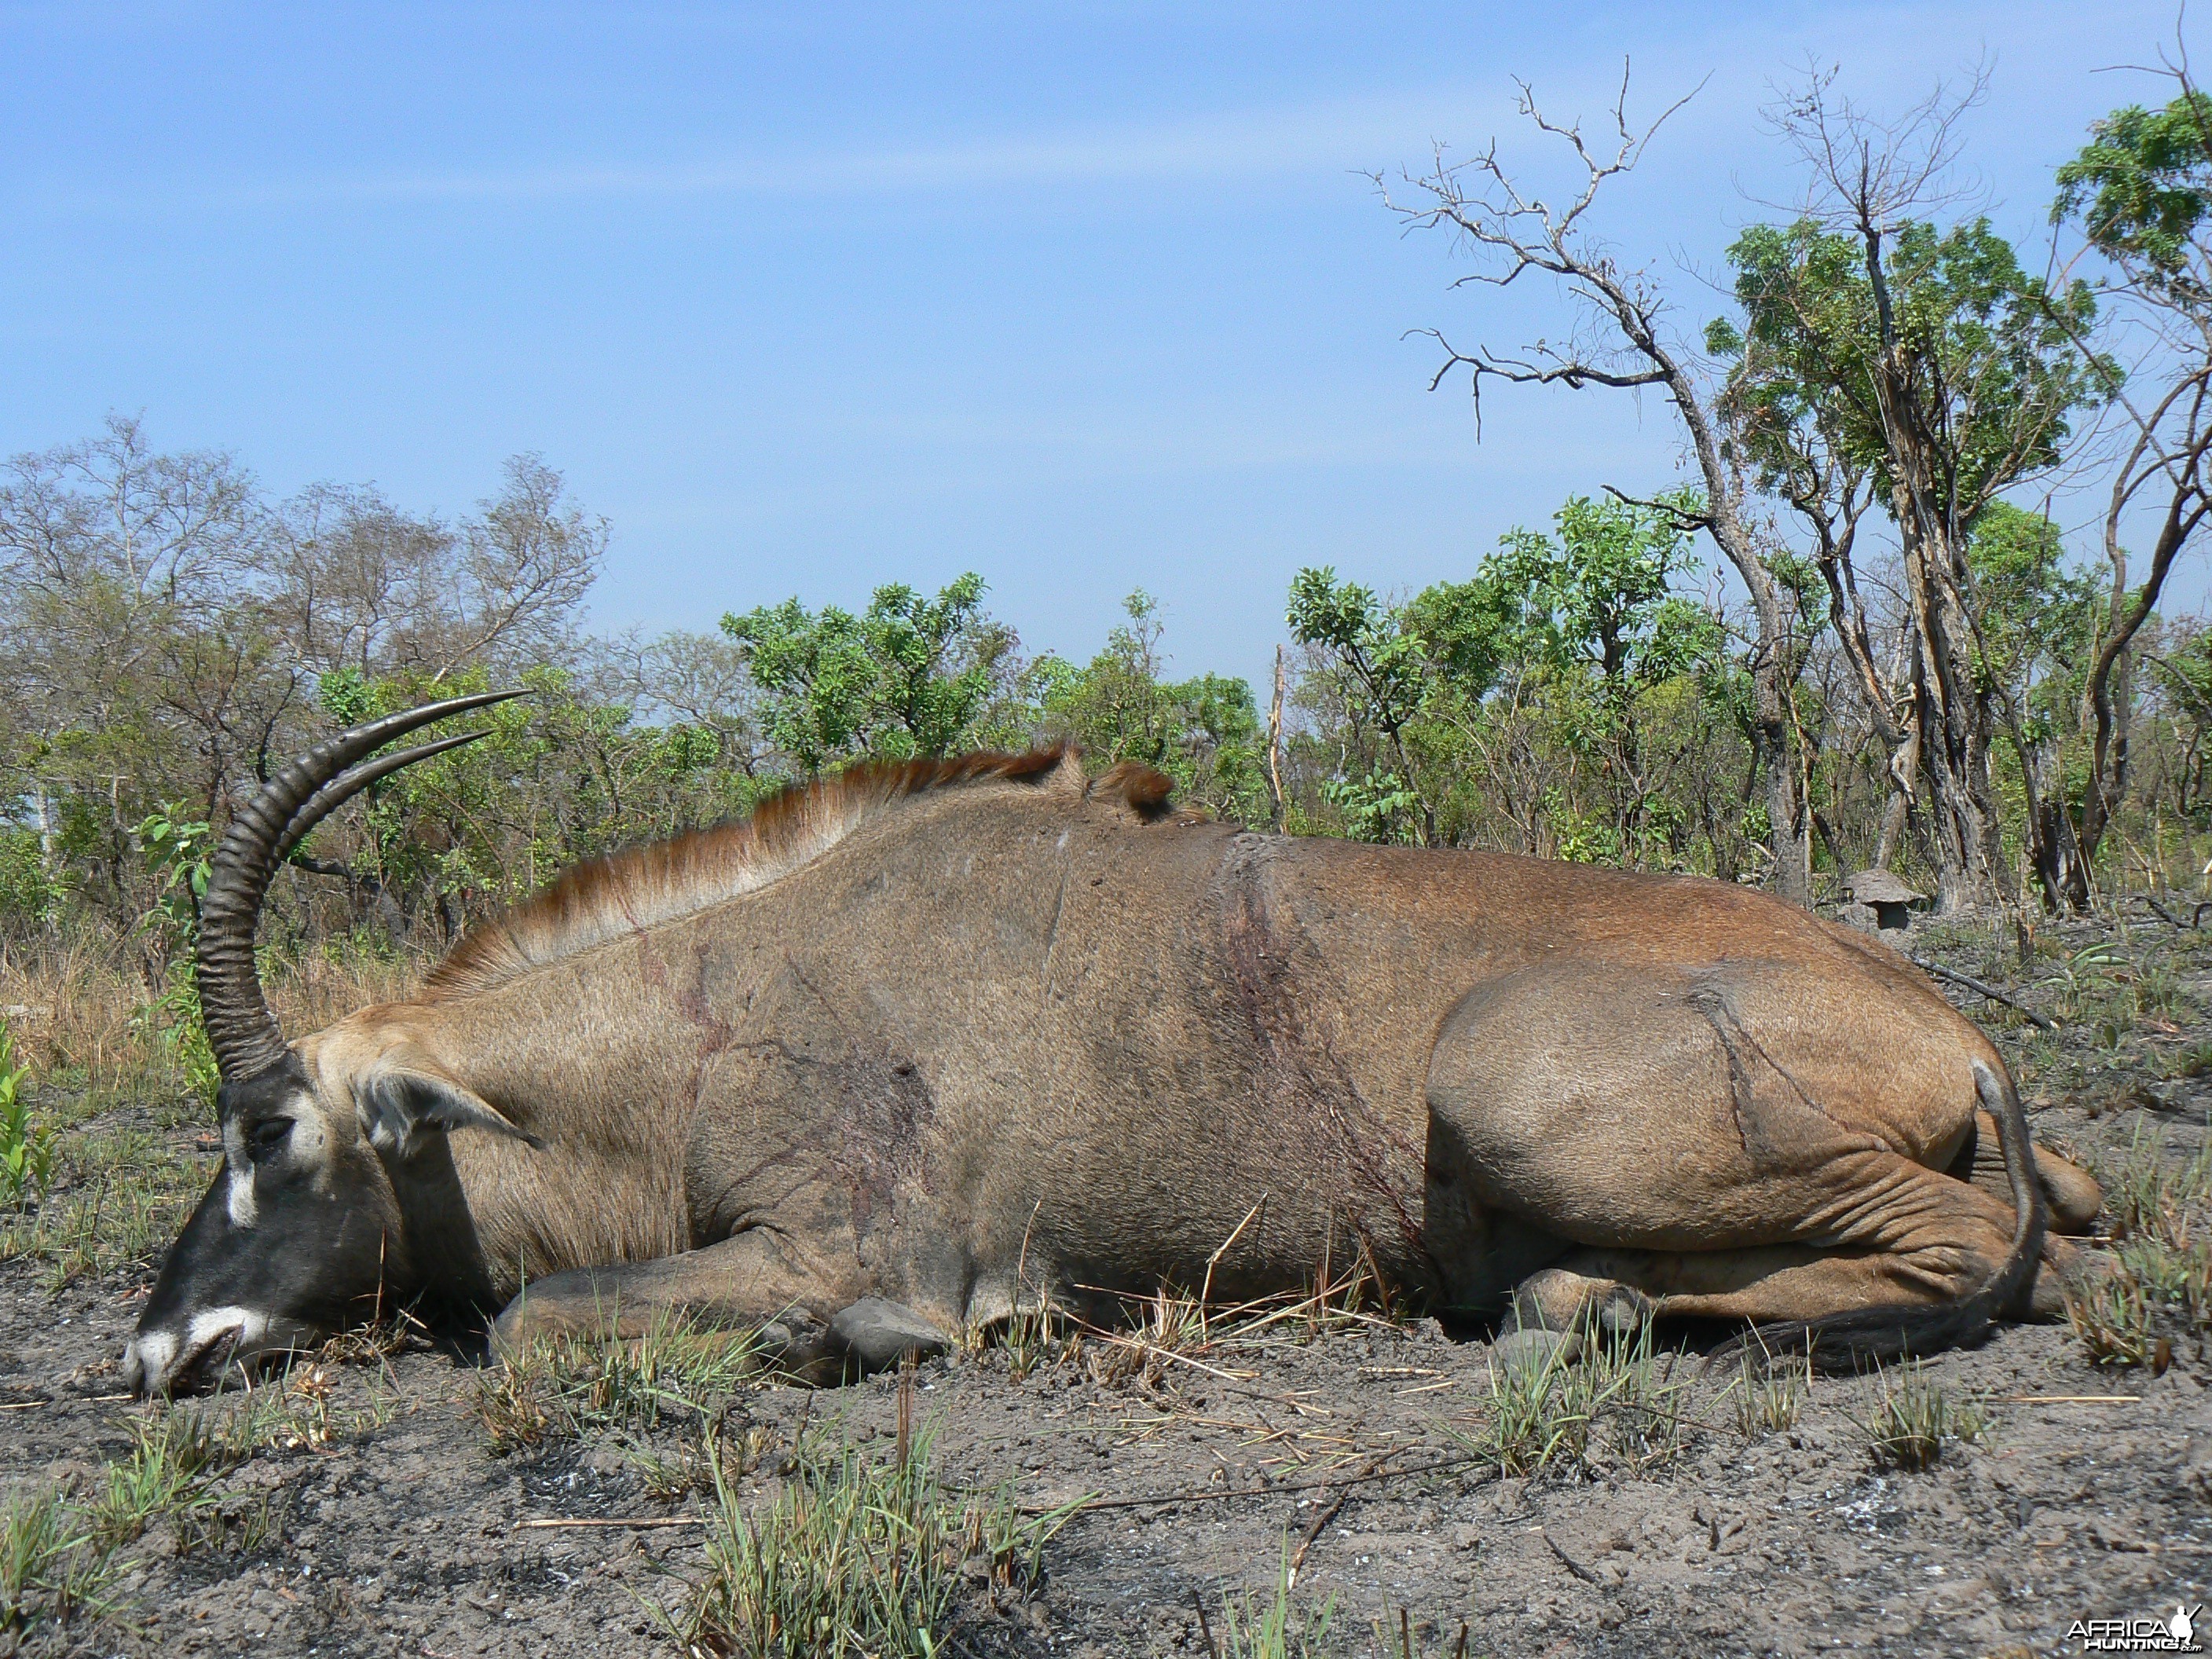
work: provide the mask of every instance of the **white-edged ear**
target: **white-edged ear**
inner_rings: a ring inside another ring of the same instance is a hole
[[[411,1156],[424,1136],[474,1127],[520,1139],[536,1148],[544,1143],[513,1122],[471,1091],[430,1067],[388,1063],[374,1069],[356,1088],[356,1109],[362,1129],[377,1150],[404,1158]]]

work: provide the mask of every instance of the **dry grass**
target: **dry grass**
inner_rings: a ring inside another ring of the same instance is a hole
[[[2179,1343],[2194,1343],[2200,1355],[2212,1340],[2212,1148],[2185,1163],[2168,1158],[2156,1142],[2139,1138],[2122,1158],[2096,1170],[2106,1189],[2113,1248],[2104,1275],[2072,1289],[2068,1298],[2069,1321],[2093,1364],[2166,1370]]]
[[[67,927],[30,941],[0,940],[0,1009],[16,1034],[22,1057],[40,1075],[63,1075],[99,1090],[152,1082],[157,1086],[175,1086],[173,1060],[161,1040],[161,1021],[149,1015],[166,988],[149,985],[143,956],[134,941],[82,927]],[[412,993],[432,959],[423,955],[383,952],[341,937],[291,956],[267,950],[262,957],[269,1000],[286,1032],[296,1035],[317,1030],[362,1006],[401,999]]]
[[[303,953],[294,960],[272,960],[269,964],[268,993],[272,1009],[286,1032],[295,1035],[317,1030],[364,1006],[404,1000],[413,994],[435,957],[425,954],[380,952],[341,937]]]
[[[155,1059],[140,1017],[149,999],[146,981],[121,941],[75,931],[51,935],[28,944],[0,941],[0,1004],[17,1036],[22,1057],[38,1074],[71,1073],[96,1086],[111,1086],[141,1077]]]
[[[1401,1329],[1401,1313],[1381,1291],[1370,1262],[1362,1260],[1340,1274],[1323,1266],[1304,1291],[1238,1303],[1217,1303],[1164,1289],[1150,1296],[1119,1296],[1121,1317],[1111,1325],[1093,1325],[1059,1312],[1066,1339],[1054,1358],[1081,1361],[1094,1382],[1111,1389],[1133,1385],[1151,1392],[1175,1382],[1202,1382],[1206,1376],[1249,1382],[1257,1373],[1231,1367],[1231,1356],[1289,1344],[1306,1345],[1348,1329]]]

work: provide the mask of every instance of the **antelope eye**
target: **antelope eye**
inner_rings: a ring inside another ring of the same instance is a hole
[[[252,1125],[246,1133],[248,1156],[256,1163],[273,1157],[283,1148],[293,1129],[293,1121],[290,1117],[279,1116],[262,1119]]]

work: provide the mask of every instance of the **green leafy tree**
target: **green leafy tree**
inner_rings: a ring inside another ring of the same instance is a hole
[[[532,890],[575,860],[743,813],[784,781],[729,747],[728,733],[702,720],[641,723],[629,704],[599,700],[564,671],[544,667],[517,677],[532,696],[464,716],[459,729],[483,730],[485,738],[383,779],[321,827],[291,857],[301,872],[340,884],[349,917],[374,922],[392,939],[406,939],[428,922],[433,937],[449,937],[478,917]],[[433,684],[416,674],[369,679],[349,669],[325,674],[318,694],[330,725],[347,726],[431,698],[489,689],[490,673],[479,667]]]
[[[1333,567],[1309,568],[1297,571],[1291,586],[1286,619],[1294,639],[1318,651],[1349,717],[1340,775],[1323,785],[1323,797],[1340,811],[1355,837],[1377,841],[1413,840],[1433,845],[1437,838],[1434,804],[1419,791],[1407,734],[1425,700],[1429,661],[1422,637],[1404,609],[1388,606],[1371,591],[1352,581],[1338,582]],[[1360,739],[1370,736],[1379,740],[1378,752],[1361,762],[1353,758]]]
[[[1650,507],[1576,495],[1556,514],[1557,538],[1520,528],[1509,532],[1484,567],[1485,587],[1497,600],[1516,607],[1505,625],[1504,644],[1517,660],[1540,664],[1556,673],[1589,673],[1607,705],[1624,711],[1637,692],[1690,669],[1714,646],[1717,629],[1705,607],[1674,592],[1676,580],[1698,570],[1682,522],[1695,511],[1694,500]]]
[[[1139,588],[1123,601],[1125,620],[1109,631],[1104,649],[1081,668],[1056,658],[1042,659],[1029,673],[1048,733],[1076,743],[1093,765],[1133,759],[1173,777],[1182,799],[1240,822],[1266,813],[1265,742],[1250,688],[1243,679],[1206,673],[1182,683],[1165,678],[1160,647],[1164,623],[1158,601]]]
[[[1924,781],[1928,831],[1945,908],[1972,904],[2009,887],[1989,756],[1996,723],[1990,685],[1978,672],[1977,618],[1966,548],[1976,520],[2002,491],[2056,465],[2066,451],[2075,416],[2111,395],[2117,371],[2086,341],[2098,307],[2086,283],[2051,284],[2024,271],[2011,245],[1980,217],[1941,227],[1930,218],[1956,116],[1980,92],[1932,100],[1902,126],[1881,125],[1835,97],[1829,80],[1818,76],[1773,113],[1811,172],[1814,211],[1790,225],[1753,227],[1729,251],[1744,324],[1710,329],[1707,345],[1733,365],[1724,398],[1746,459],[1802,513],[1832,524],[1856,517],[1840,492],[1864,486],[1897,526],[1911,644],[1908,732],[1891,726],[1906,755],[1892,770],[1900,786]],[[1847,614],[1838,632],[1853,652],[1863,631]],[[1823,532],[1823,558],[1838,557],[1833,538]],[[1875,684],[1869,702],[1891,702]]]
[[[1561,844],[1618,860],[1654,830],[1672,828],[1666,795],[1653,788],[1644,731],[1653,695],[1703,668],[1724,651],[1719,621],[1702,605],[1675,592],[1675,582],[1698,569],[1683,524],[1695,513],[1695,499],[1684,497],[1651,507],[1577,495],[1555,515],[1556,537],[1522,528],[1509,532],[1483,565],[1477,584],[1492,599],[1498,646],[1522,672],[1538,678],[1565,744],[1597,768],[1608,800],[1608,833],[1571,830]],[[1555,790],[1551,808],[1563,825],[1576,817]]]
[[[2212,100],[2194,88],[2185,67],[2170,70],[2177,95],[2158,109],[2131,105],[2093,125],[2089,143],[2057,171],[2053,222],[2081,237],[2080,258],[2101,271],[2099,285],[2109,309],[2130,322],[2142,348],[2115,399],[2126,439],[2104,515],[2103,547],[2110,571],[2100,640],[2085,676],[2083,717],[2090,730],[2087,782],[2068,824],[2078,857],[2045,875],[2052,897],[2083,908],[2090,902],[2089,866],[2128,788],[2135,640],[2151,621],[2176,560],[2197,536],[2212,508],[2207,458],[2212,452],[2212,250],[2205,234],[2212,208]],[[2155,524],[2146,573],[2135,585],[2121,532],[2147,518]]]
[[[811,612],[798,599],[723,617],[722,628],[743,648],[752,680],[763,695],[763,724],[773,741],[807,775],[866,754],[904,757],[940,756],[981,744],[995,735],[991,718],[1010,681],[1016,641],[1012,632],[990,620],[981,607],[986,583],[973,573],[961,576],[932,599],[901,583],[878,587],[860,616],[831,605]]]
[[[2106,605],[2096,575],[2068,563],[2060,529],[2051,520],[2001,500],[1991,503],[1975,524],[1968,550],[1978,612],[1976,643],[1982,682],[1998,711],[2016,759],[2020,806],[2032,860],[2052,906],[2066,902],[2066,872],[2081,860],[2076,833],[2089,769],[2081,713],[2085,683],[2098,651]]]

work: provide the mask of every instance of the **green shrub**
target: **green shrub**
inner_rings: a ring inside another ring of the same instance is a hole
[[[23,1209],[34,1193],[43,1194],[52,1181],[58,1135],[52,1126],[33,1118],[27,1091],[23,1086],[30,1067],[16,1064],[13,1034],[0,1018],[0,1201]]]

